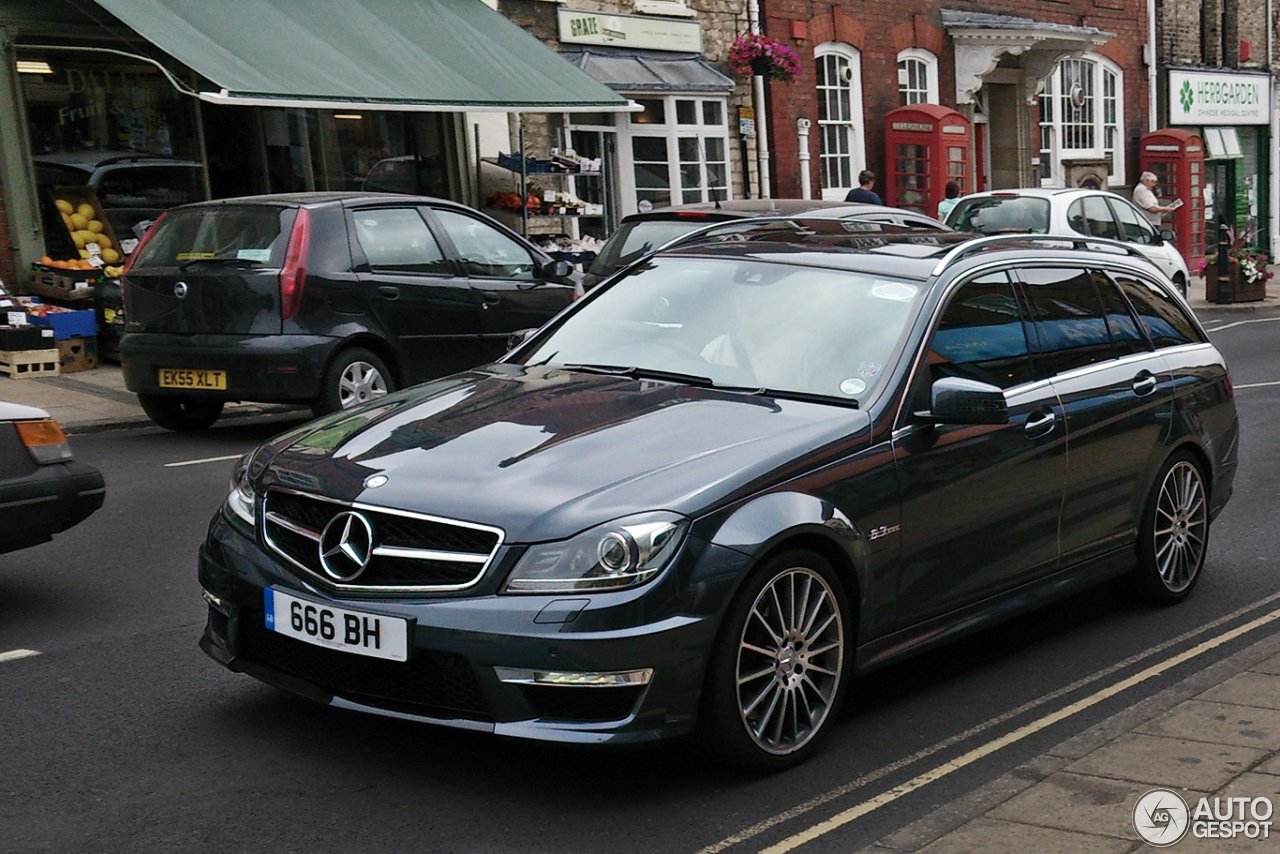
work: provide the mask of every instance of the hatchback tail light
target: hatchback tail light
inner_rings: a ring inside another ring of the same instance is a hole
[[[305,284],[310,237],[310,215],[307,209],[299,208],[293,224],[280,277],[281,314],[283,319],[290,319],[298,313]]]
[[[136,261],[141,255],[144,248],[159,228],[169,213],[165,211],[155,220],[152,223],[127,259],[122,271],[121,276],[127,275],[134,265]]]

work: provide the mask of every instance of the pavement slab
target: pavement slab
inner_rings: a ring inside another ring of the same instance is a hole
[[[980,818],[919,850],[921,854],[994,854],[998,852],[1052,852],[1056,854],[1125,854],[1133,848],[1133,842],[1092,834],[1080,833],[1016,822]]]
[[[989,817],[1019,823],[1029,823],[1037,826],[1126,840],[1139,840],[1131,819],[1132,806],[1150,785],[1063,772],[1058,772],[989,812]],[[1181,792],[1187,800],[1200,797],[1198,793]]]
[[[1169,712],[1139,727],[1136,732],[1220,744],[1259,748],[1269,751],[1280,749],[1280,711],[1260,708],[1194,700],[1190,700],[1176,707]]]
[[[1199,695],[1198,699],[1228,704],[1280,710],[1280,674],[1273,674],[1254,672],[1244,672]]]
[[[1206,791],[1216,791],[1270,754],[1262,749],[1129,733],[1067,767],[1067,772],[1145,784],[1155,787],[1175,787]]]

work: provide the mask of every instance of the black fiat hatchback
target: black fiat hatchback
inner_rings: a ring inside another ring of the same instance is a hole
[[[500,358],[512,331],[541,325],[573,299],[574,277],[567,262],[554,260],[497,222],[465,206],[441,199],[391,194],[305,193],[232,199],[177,207],[162,216],[132,255],[122,280],[127,324],[120,348],[125,382],[154,423],[175,430],[201,430],[217,420],[226,401],[305,403],[320,414],[366,402],[399,387],[462,370]]]
[[[789,219],[693,235],[607,280],[497,363],[406,390],[282,434],[241,459],[200,553],[199,576],[210,608],[201,647],[225,666],[337,707],[521,737],[588,743],[639,743],[696,731],[733,764],[772,770],[804,760],[834,725],[846,688],[859,674],[1106,579],[1125,577],[1146,600],[1170,604],[1190,595],[1204,567],[1210,525],[1230,497],[1237,461],[1237,420],[1228,368],[1170,282],[1138,254],[1110,241],[867,233],[840,221]]]

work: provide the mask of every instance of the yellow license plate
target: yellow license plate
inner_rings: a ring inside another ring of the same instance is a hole
[[[159,373],[159,387],[164,388],[193,389],[200,390],[227,390],[226,372],[217,370],[179,369],[160,368]]]

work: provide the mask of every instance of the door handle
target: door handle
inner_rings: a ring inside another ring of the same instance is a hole
[[[486,292],[481,291],[481,297],[482,301],[481,308],[486,310],[493,306],[497,306],[501,302],[502,298],[499,293],[490,291]]]
[[[1134,380],[1132,387],[1135,394],[1140,397],[1149,395],[1156,390],[1158,382],[1156,377],[1148,372],[1142,371]]]
[[[400,295],[400,290],[398,287],[385,285],[378,288],[378,289],[381,294],[388,299],[397,299]]]
[[[1031,413],[1024,425],[1024,434],[1031,439],[1038,439],[1052,432],[1056,423],[1056,415],[1050,410],[1044,409]]]

